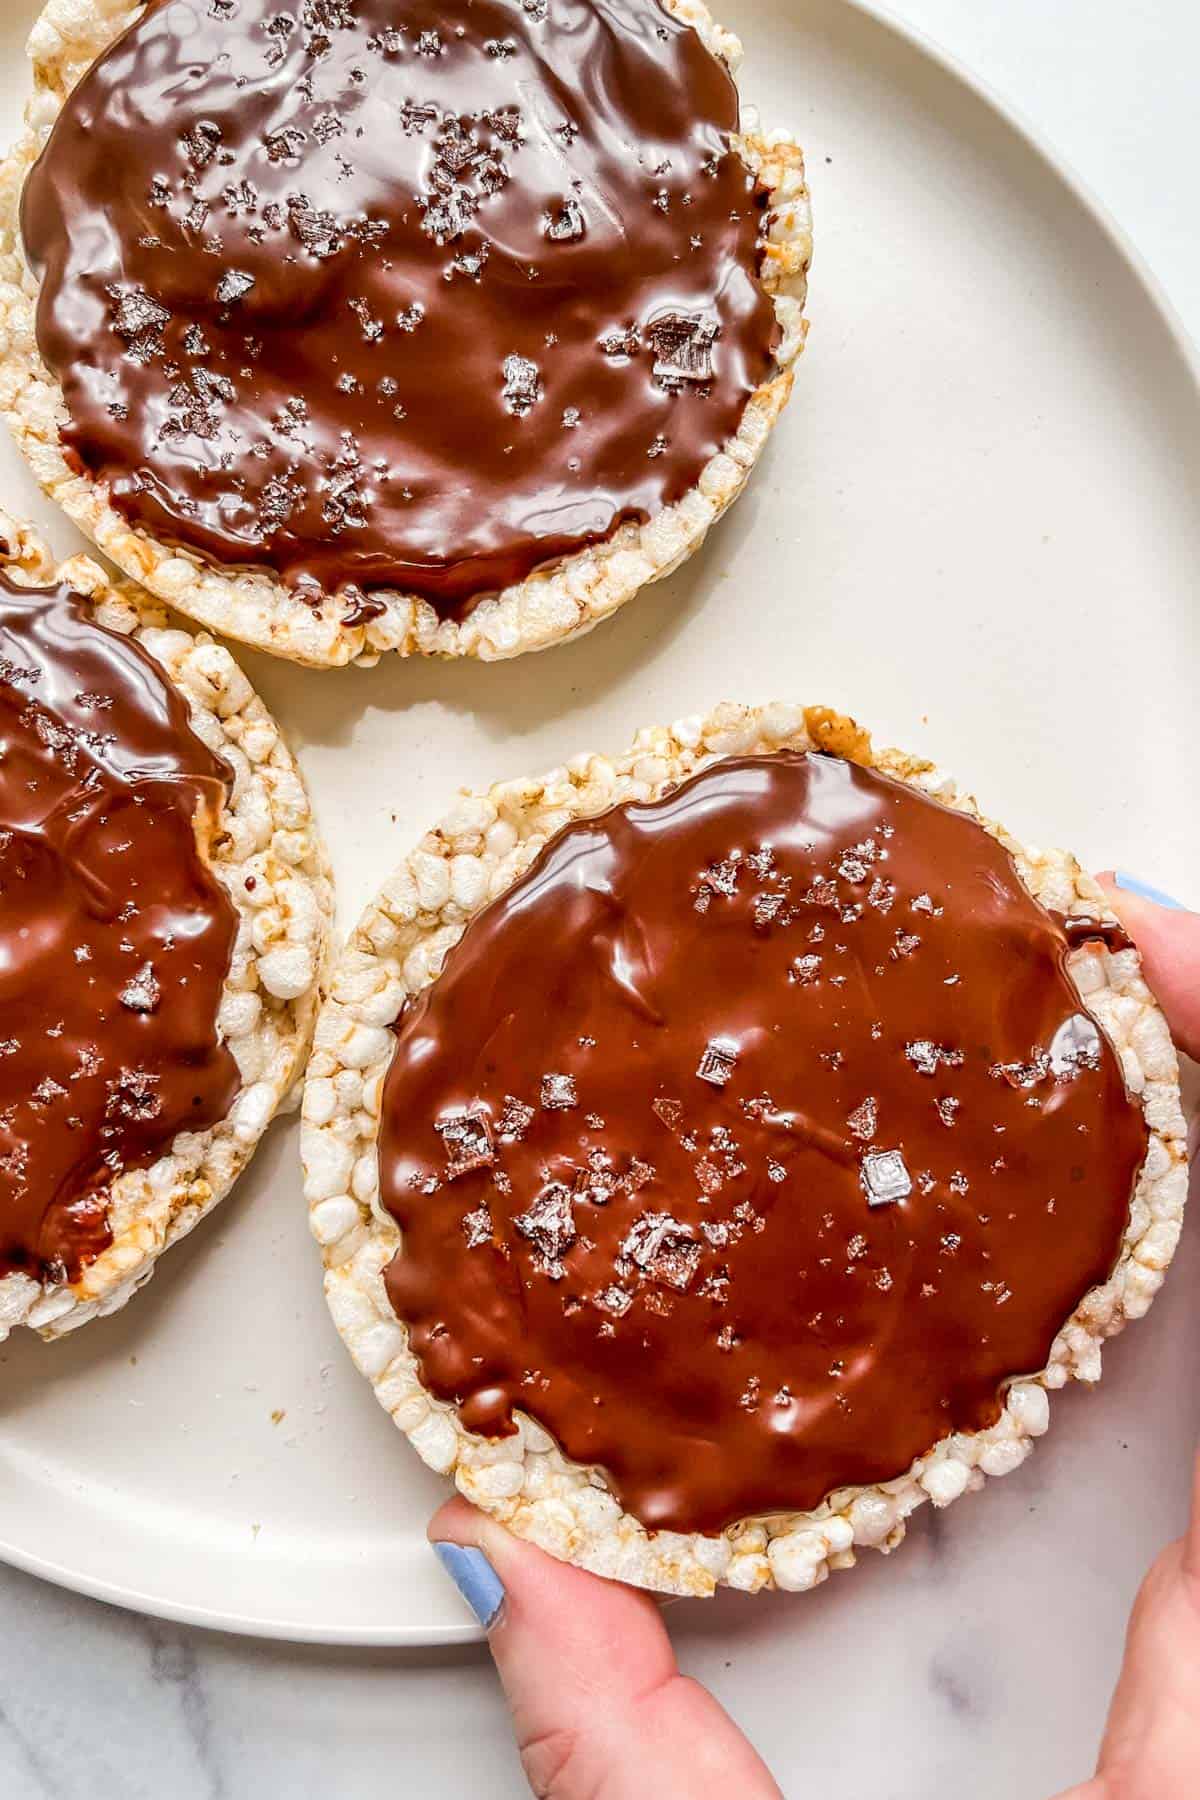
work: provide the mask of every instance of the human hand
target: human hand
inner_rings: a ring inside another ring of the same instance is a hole
[[[442,1561],[485,1628],[512,1715],[523,1768],[534,1795],[550,1800],[692,1800],[712,1794],[735,1800],[780,1800],[780,1790],[756,1752],[705,1688],[681,1674],[657,1605],[647,1594],[560,1563],[457,1498],[440,1509],[428,1531]]]
[[[1142,1586],[1131,1617],[1122,1669],[1111,1708],[1096,1775],[1061,1800],[1193,1800],[1200,1791],[1200,1462],[1198,1458],[1190,1524],[1185,1536],[1160,1554]],[[1101,876],[1111,902],[1138,945],[1148,980],[1163,1007],[1178,1045],[1193,1058],[1200,1058],[1200,915],[1179,909],[1167,909]]]
[[[658,1608],[647,1595],[559,1563],[457,1498],[442,1509],[430,1524],[429,1537],[484,1627],[512,1713],[523,1766],[533,1794],[551,1800],[685,1800],[712,1793],[742,1800],[779,1800],[781,1791],[760,1758],[713,1697],[680,1672]],[[1126,1654],[1096,1777],[1061,1800],[1193,1800],[1200,1791],[1200,1462],[1189,1536],[1162,1553],[1143,1586],[1130,1625]],[[1147,973],[1182,1049],[1200,1057],[1200,915],[1170,910],[1111,885],[1110,898],[1139,946]]]

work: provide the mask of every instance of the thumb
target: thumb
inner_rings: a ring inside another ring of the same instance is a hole
[[[1191,1522],[1186,1537],[1161,1553],[1143,1584],[1132,1613],[1121,1672],[1111,1707],[1101,1752],[1095,1800],[1127,1791],[1153,1796],[1155,1800],[1192,1800],[1200,1780],[1200,1747],[1196,1727],[1196,1697],[1200,1684],[1200,1463],[1198,1457]],[[1085,1787],[1084,1800],[1094,1800]]]
[[[1097,877],[1112,907],[1136,943],[1148,983],[1164,1011],[1176,1043],[1189,1057],[1200,1060],[1200,916],[1171,901],[1162,904],[1141,894],[1128,876],[1103,873]]]
[[[553,1800],[657,1800],[694,1800],[698,1794],[730,1793],[742,1800],[780,1800],[780,1791],[757,1754],[706,1689],[681,1675],[658,1609],[647,1595],[559,1562],[509,1532],[459,1498],[442,1507],[428,1529],[434,1548],[489,1633],[489,1643],[511,1711],[525,1774],[535,1795]]]

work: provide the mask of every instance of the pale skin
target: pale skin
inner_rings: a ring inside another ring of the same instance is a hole
[[[743,1800],[779,1800],[781,1790],[764,1763],[724,1710],[704,1688],[680,1672],[658,1606],[645,1595],[556,1562],[458,1499],[442,1508],[430,1525],[431,1540],[477,1546],[487,1555],[506,1590],[505,1604],[489,1636],[530,1788],[544,1800],[684,1800],[715,1793]],[[1144,1581],[1131,1616],[1122,1667],[1094,1774],[1059,1800],[1193,1800],[1200,1791],[1200,1457],[1190,1524],[1184,1537],[1161,1553]],[[1200,913],[1171,912],[1109,886],[1110,899],[1138,944],[1149,981],[1184,1052],[1200,1060]]]

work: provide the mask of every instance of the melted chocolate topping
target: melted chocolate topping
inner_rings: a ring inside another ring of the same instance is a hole
[[[215,820],[228,789],[230,771],[191,731],[186,704],[138,643],[98,625],[85,602],[65,588],[27,589],[0,573],[0,1276],[20,1271],[38,1280],[71,1281],[112,1242],[107,1216],[110,1184],[123,1170],[147,1166],[168,1149],[177,1132],[210,1126],[225,1116],[240,1086],[236,1063],[216,1035],[216,1016],[236,934],[237,913],[199,853],[195,822],[202,808]]]
[[[603,1467],[620,1502],[652,1529],[715,1530],[751,1513],[814,1508],[834,1487],[893,1478],[947,1433],[993,1423],[1005,1379],[1041,1369],[1063,1320],[1114,1267],[1148,1133],[1110,1045],[1087,1016],[1067,971],[1065,932],[1022,886],[1007,851],[975,822],[896,782],[834,757],[782,755],[722,761],[655,804],[623,806],[557,834],[525,877],[472,922],[435,983],[402,1014],[384,1095],[380,1150],[383,1199],[405,1234],[385,1279],[430,1389],[486,1436],[511,1433],[514,1407],[540,1421],[574,1459]]]
[[[66,393],[69,445],[135,525],[225,563],[269,565],[291,582],[402,588],[460,616],[474,599],[680,499],[736,428],[750,394],[770,373],[778,329],[759,272],[765,195],[729,143],[739,124],[736,88],[697,35],[651,0],[304,0],[162,0],[143,15],[73,91],[24,190],[25,249],[41,278],[37,343]]]
[[[1133,948],[1133,941],[1123,926],[1114,919],[1102,919],[1087,914],[1055,915],[1065,934],[1068,943],[1073,947],[1079,947],[1093,942],[1101,945],[1113,955]]]

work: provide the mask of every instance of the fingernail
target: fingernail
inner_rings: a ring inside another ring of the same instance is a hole
[[[1182,904],[1166,893],[1126,872],[1117,870],[1114,877],[1118,888],[1172,910],[1185,910]]]
[[[450,1543],[434,1543],[433,1548],[439,1560],[484,1630],[490,1630],[497,1621],[505,1600],[505,1590],[488,1559],[479,1549]]]

